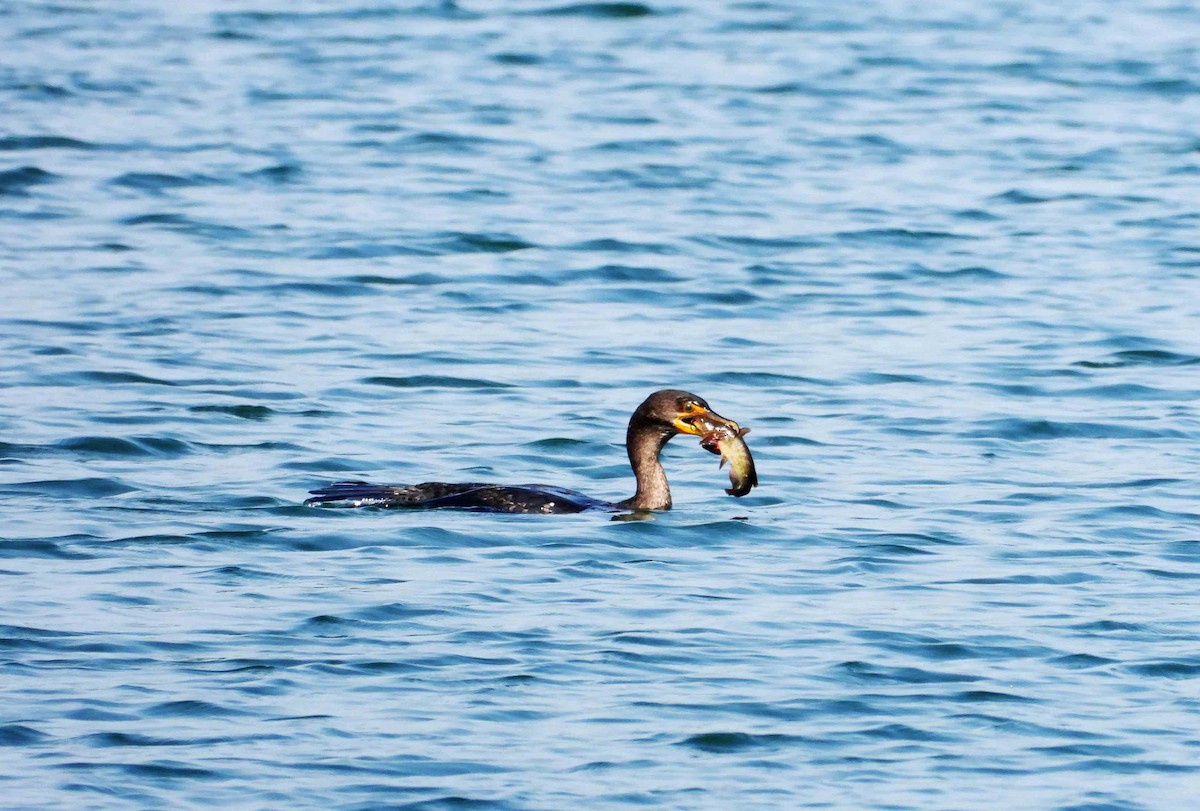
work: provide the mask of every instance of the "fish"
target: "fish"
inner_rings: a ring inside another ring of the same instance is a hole
[[[749,432],[749,428],[726,424],[713,425],[701,438],[701,446],[712,453],[721,455],[720,468],[728,462],[730,466],[729,475],[732,487],[726,489],[727,494],[737,497],[746,496],[758,483],[756,469],[752,455],[743,437]]]

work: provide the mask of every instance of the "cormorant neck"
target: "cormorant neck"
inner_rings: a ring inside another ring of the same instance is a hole
[[[675,432],[647,421],[636,412],[628,426],[626,442],[628,456],[637,480],[637,489],[634,496],[620,503],[621,506],[637,510],[669,510],[672,505],[668,481],[659,459],[660,452]]]

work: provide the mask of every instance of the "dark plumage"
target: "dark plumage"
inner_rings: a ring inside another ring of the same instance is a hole
[[[662,449],[671,438],[680,433],[704,436],[720,425],[739,432],[737,424],[714,413],[703,399],[682,390],[663,390],[650,395],[631,416],[626,435],[627,452],[637,480],[637,489],[632,497],[616,503],[595,499],[572,490],[541,484],[511,485],[431,482],[412,485],[374,485],[358,481],[337,483],[312,491],[306,505],[368,506],[417,509],[455,509],[503,513],[575,513],[587,510],[667,510],[672,506],[669,485],[659,458]]]

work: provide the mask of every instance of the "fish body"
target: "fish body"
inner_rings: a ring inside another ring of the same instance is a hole
[[[758,483],[756,469],[752,455],[743,437],[751,429],[722,424],[713,426],[701,439],[701,446],[713,453],[720,454],[721,460],[719,467],[723,467],[727,461],[730,466],[729,474],[732,487],[725,489],[727,493],[736,497],[746,496]]]

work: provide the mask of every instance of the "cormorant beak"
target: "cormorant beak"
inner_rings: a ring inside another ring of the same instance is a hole
[[[677,416],[673,421],[673,425],[680,433],[703,436],[722,427],[728,427],[735,435],[742,430],[736,422],[722,417],[714,412],[701,406],[694,405],[688,411]]]

